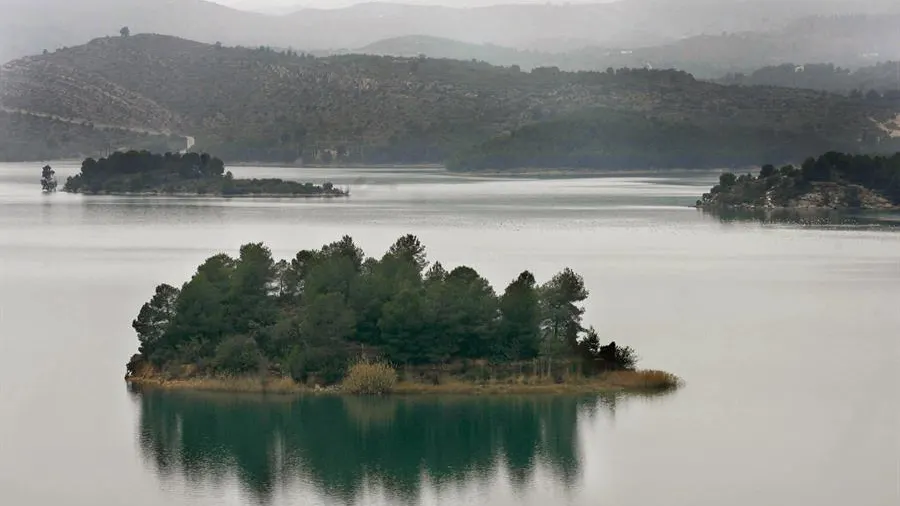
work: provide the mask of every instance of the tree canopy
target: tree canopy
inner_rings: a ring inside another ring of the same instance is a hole
[[[139,355],[160,369],[192,364],[201,370],[239,373],[270,369],[303,381],[311,375],[325,382],[337,381],[353,354],[375,354],[396,364],[419,366],[465,360],[485,360],[502,363],[530,360],[540,356],[586,359],[597,369],[621,367],[617,362],[601,359],[599,348],[582,345],[586,330],[582,327],[583,305],[588,295],[582,277],[567,268],[540,286],[527,270],[510,282],[501,295],[472,267],[460,266],[448,271],[438,262],[429,265],[424,246],[416,236],[408,235],[399,238],[380,259],[367,258],[349,235],[315,250],[300,250],[291,261],[276,261],[267,247],[259,243],[243,245],[236,259],[222,253],[208,258],[180,289],[162,284],[132,322],[140,343]]]

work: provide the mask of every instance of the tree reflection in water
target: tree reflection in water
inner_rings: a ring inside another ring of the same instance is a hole
[[[489,481],[503,470],[516,490],[529,481],[539,466],[552,472],[554,480],[570,487],[579,480],[578,415],[592,417],[601,409],[614,410],[615,398],[530,396],[514,397],[394,397],[382,398],[234,396],[228,395],[134,390],[140,409],[139,441],[143,454],[161,476],[182,475],[188,482],[221,482],[235,474],[243,488],[264,503],[269,501],[277,484],[292,482],[314,484],[317,493],[327,496],[331,502],[352,503],[361,496],[367,486],[375,485],[399,500],[416,502],[426,478],[434,487]]]

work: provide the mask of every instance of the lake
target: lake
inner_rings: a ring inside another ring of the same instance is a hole
[[[314,200],[87,197],[39,192],[40,164],[0,164],[0,503],[7,505],[442,504],[497,505],[732,505],[789,504],[826,506],[899,504],[900,498],[900,233],[895,218],[793,223],[719,219],[689,207],[717,178],[710,172],[543,180],[462,177],[429,170],[235,168],[236,175],[334,182],[353,191],[350,199]],[[131,391],[123,381],[125,363],[138,346],[130,323],[158,283],[182,284],[205,258],[219,252],[235,254],[242,243],[265,241],[280,259],[350,234],[371,255],[381,255],[397,236],[418,234],[432,258],[448,266],[471,265],[500,290],[521,271],[529,268],[542,283],[567,265],[583,275],[590,292],[585,320],[607,338],[637,349],[642,367],[666,369],[684,378],[684,388],[662,397],[357,398],[290,398]],[[54,164],[61,180],[78,170],[73,164]]]

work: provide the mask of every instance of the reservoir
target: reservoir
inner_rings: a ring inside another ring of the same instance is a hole
[[[470,177],[423,169],[361,169],[231,168],[236,177],[275,177],[350,187],[350,199],[243,199],[82,196],[40,193],[40,164],[0,164],[0,503],[12,505],[179,505],[400,504],[691,506],[786,504],[826,506],[900,504],[900,229],[897,216],[788,222],[715,217],[689,207],[718,179],[714,172],[678,172],[569,179]],[[449,268],[468,264],[500,288],[526,268],[542,283],[567,266],[582,274],[590,292],[584,320],[605,338],[637,349],[640,367],[676,372],[686,383],[679,391],[657,397],[589,396],[310,398],[136,391],[125,386],[125,363],[138,347],[131,323],[158,283],[182,284],[204,259],[220,251],[234,255],[242,243],[266,242],[277,259],[351,235],[369,256],[380,256],[393,241],[408,232],[419,236],[431,257]],[[53,164],[61,186],[76,164]]]

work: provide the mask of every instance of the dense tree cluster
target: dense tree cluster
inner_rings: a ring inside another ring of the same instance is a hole
[[[271,369],[304,381],[310,374],[328,383],[339,380],[348,361],[359,353],[377,354],[398,365],[444,364],[463,359],[484,359],[500,363],[528,360],[540,356],[587,360],[596,369],[634,366],[634,355],[629,348],[601,347],[596,332],[582,328],[583,302],[588,296],[582,277],[567,268],[540,286],[527,270],[512,281],[500,296],[473,268],[461,266],[448,271],[439,263],[429,264],[422,243],[413,235],[400,237],[380,259],[367,258],[348,235],[319,249],[300,251],[291,261],[275,261],[263,244],[244,244],[237,259],[221,254],[208,258],[180,289],[162,284],[132,324],[140,339],[140,358],[161,369],[193,364],[203,371],[249,373]]]
[[[703,196],[697,205],[723,207],[745,206],[756,207],[788,206],[792,200],[812,191],[816,185],[826,184],[838,191],[829,191],[826,198],[832,201],[822,203],[829,207],[862,207],[862,191],[875,192],[896,205],[900,205],[900,152],[890,156],[873,156],[828,152],[817,158],[807,158],[800,167],[787,165],[779,169],[770,164],[763,166],[756,177],[751,174],[737,175],[728,172],[721,175],[719,183]]]
[[[113,152],[109,157],[96,160],[90,157],[82,163],[81,172],[67,179],[64,190],[69,192],[100,193],[128,193],[141,192],[214,194],[227,196],[234,195],[313,195],[317,194],[342,195],[346,193],[327,182],[323,186],[273,179],[235,179],[230,171],[226,173],[222,160],[205,153],[176,153],[154,154],[147,151]]]

